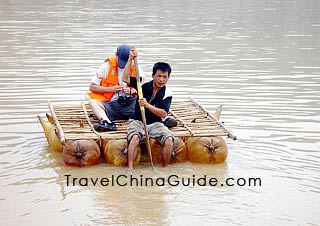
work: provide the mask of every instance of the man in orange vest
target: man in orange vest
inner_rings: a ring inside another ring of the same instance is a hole
[[[90,96],[89,103],[92,110],[95,115],[100,121],[94,125],[94,129],[101,132],[104,131],[113,131],[118,130],[113,120],[129,119],[130,115],[134,112],[137,91],[134,88],[128,87],[126,83],[122,81],[122,76],[124,68],[128,60],[131,46],[127,45],[120,45],[117,49],[115,56],[106,59],[97,71],[95,76],[91,79],[91,83],[89,88],[91,92],[87,94]],[[130,68],[130,76],[135,76],[136,74],[134,64]],[[139,66],[140,77],[145,77],[144,73]]]

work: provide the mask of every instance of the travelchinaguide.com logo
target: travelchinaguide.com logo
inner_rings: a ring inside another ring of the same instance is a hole
[[[243,186],[258,187],[262,186],[261,178],[257,177],[252,177],[242,178],[244,177],[234,178],[230,177],[219,181],[217,178],[206,175],[199,176],[193,175],[189,177],[184,176],[184,177],[174,174],[169,175],[166,177],[146,177],[143,175],[136,176],[119,174],[121,175],[112,175],[109,177],[72,177],[72,175],[64,175],[66,182],[66,186],[118,186],[122,187],[126,186],[137,187],[167,186],[210,186],[214,187],[223,186]]]

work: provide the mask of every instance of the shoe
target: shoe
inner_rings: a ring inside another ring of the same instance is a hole
[[[163,124],[169,128],[176,127],[178,125],[178,121],[172,118],[169,117],[164,120]]]
[[[116,131],[117,129],[116,124],[113,122],[109,123],[105,120],[101,120],[100,122],[95,124],[94,127],[95,130],[100,132],[109,131]]]

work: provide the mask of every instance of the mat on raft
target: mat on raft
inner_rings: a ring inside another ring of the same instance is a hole
[[[66,106],[60,105],[53,105],[49,100],[48,102],[49,108],[54,120],[57,130],[59,139],[63,143],[67,140],[92,139],[94,140],[99,139],[111,140],[118,139],[122,139],[126,138],[128,122],[128,120],[115,120],[118,130],[116,131],[98,132],[93,128],[93,124],[97,123],[98,121],[93,115],[92,111],[89,104],[82,103],[77,105],[70,105]],[[173,101],[169,112],[169,116],[179,120],[178,126],[169,129],[175,137],[199,137],[222,136],[226,136],[234,140],[236,139],[236,136],[226,129],[224,125],[219,121],[209,112],[193,99],[189,98],[188,100],[176,102]]]

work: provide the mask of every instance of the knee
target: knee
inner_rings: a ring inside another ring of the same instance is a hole
[[[89,99],[89,104],[91,108],[100,107],[101,106],[101,102],[95,99]]]
[[[133,135],[130,141],[130,144],[136,146],[139,144],[140,140],[138,135],[136,134],[134,135]]]
[[[89,103],[90,107],[98,105],[97,104],[97,100],[93,99],[89,99]]]
[[[165,141],[165,145],[168,146],[172,147],[173,145],[173,137],[168,137]]]

